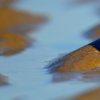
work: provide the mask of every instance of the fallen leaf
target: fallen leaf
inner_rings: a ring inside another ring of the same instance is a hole
[[[22,51],[26,48],[31,45],[30,39],[29,39],[26,37],[18,34],[10,33],[3,33],[1,34],[0,35],[0,55],[6,56],[10,56],[11,55],[16,54]]]
[[[76,97],[70,100],[100,100],[100,88],[98,87],[97,89],[91,90],[84,93],[79,96]]]
[[[46,17],[40,15],[34,14],[33,15],[25,12],[14,10],[13,10],[9,8],[0,8],[0,32],[6,32],[21,33],[27,33],[31,31],[29,30],[33,30],[33,31],[37,29],[39,25],[40,26],[42,23],[46,22],[47,18],[46,20]]]

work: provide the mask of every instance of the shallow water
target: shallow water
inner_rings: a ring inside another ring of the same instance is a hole
[[[83,82],[78,81],[81,77],[81,75],[78,75],[78,77],[75,77],[71,80],[60,83],[53,83],[52,80],[52,75],[47,72],[48,71],[44,69],[48,64],[51,60],[56,58],[63,54],[65,54],[74,50],[92,41],[86,39],[81,35],[89,28],[90,28],[98,23],[99,19],[96,15],[94,15],[93,9],[95,9],[95,6],[91,5],[86,5],[81,7],[71,8],[71,10],[66,1],[66,7],[63,0],[53,0],[55,1],[47,0],[30,0],[30,2],[27,0],[23,1],[23,0],[14,6],[14,7],[20,10],[24,10],[33,13],[37,13],[42,14],[48,16],[49,20],[41,29],[34,33],[37,33],[35,34],[31,34],[31,37],[36,37],[37,41],[34,46],[33,46],[29,48],[23,52],[21,54],[9,57],[0,57],[0,73],[1,73],[8,76],[10,80],[10,85],[5,87],[1,87],[0,90],[0,98],[3,100],[53,100],[64,97],[68,98],[73,96],[81,92],[86,91],[89,89],[97,87],[100,84],[93,82]]]

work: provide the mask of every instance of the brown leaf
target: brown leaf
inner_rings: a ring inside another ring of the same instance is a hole
[[[81,94],[81,95],[74,98],[71,100],[100,100],[100,88],[99,88],[92,90],[88,91],[85,93]]]
[[[0,55],[7,56],[13,55],[21,52],[26,48],[31,45],[31,44],[30,40],[26,37],[18,34],[10,33],[3,33],[1,34],[0,35]]]
[[[10,32],[19,33],[17,32],[23,33],[27,33],[31,30],[35,30],[39,25],[43,23],[47,20],[46,17],[37,15],[36,14],[32,15],[28,13],[14,10],[7,8],[1,8],[0,11],[0,32]]]

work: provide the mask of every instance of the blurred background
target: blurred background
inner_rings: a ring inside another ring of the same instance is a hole
[[[96,92],[100,93],[99,82],[100,82],[99,76],[100,77],[99,73],[93,73],[89,74],[89,78],[83,78],[82,74],[68,73],[66,81],[62,82],[53,82],[52,80],[55,74],[49,74],[47,69],[44,68],[56,58],[58,58],[91,42],[99,38],[100,36],[100,23],[99,25],[100,17],[100,0],[52,0],[54,1],[48,0],[0,0],[0,98],[3,100],[70,100],[88,100],[92,97],[90,92],[95,90],[94,98],[99,98],[94,100],[99,100],[100,96]],[[60,73],[59,75],[56,75],[56,78],[61,77]],[[87,98],[88,93],[89,94],[88,99]],[[82,96],[83,99],[81,99],[81,95]],[[99,88],[97,91],[96,88]]]

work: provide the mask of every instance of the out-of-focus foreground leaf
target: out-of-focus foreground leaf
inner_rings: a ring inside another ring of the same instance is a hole
[[[91,89],[83,92],[78,93],[78,94],[71,97],[66,97],[68,98],[64,97],[55,99],[52,100],[100,100],[100,87],[96,87],[98,88]]]
[[[8,33],[3,33],[1,34],[0,35],[0,55],[5,55],[6,56],[16,54],[20,52],[26,48],[30,45],[30,40],[27,39],[27,37],[19,35],[20,34]]]
[[[29,38],[28,34],[26,36],[26,33],[30,33],[32,31],[34,31],[38,29],[40,25],[47,21],[47,18],[44,16],[36,14],[31,14],[23,11],[19,11],[10,7],[10,3],[11,4],[14,2],[19,0],[1,0],[0,3],[1,3],[0,10],[0,55],[7,56],[9,56],[20,53],[21,52],[31,45],[32,44],[32,40],[33,39]]]
[[[81,94],[81,95],[74,98],[71,100],[100,100],[100,88],[96,88],[98,89],[88,91],[85,93]]]
[[[6,8],[1,8],[0,11],[0,32],[11,32],[18,33],[19,31],[20,35],[22,33],[27,33],[31,30],[35,30],[35,28],[36,28],[41,24],[46,21],[46,17],[37,15],[35,14],[31,15],[33,14],[30,14],[23,12],[10,9]]]

